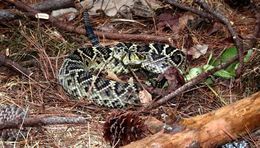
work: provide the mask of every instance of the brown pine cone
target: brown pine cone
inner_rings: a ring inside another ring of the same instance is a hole
[[[123,112],[117,111],[119,112],[113,112],[107,119],[104,125],[104,131],[103,136],[106,141],[110,142],[111,146],[116,147],[122,146],[130,143],[130,142],[138,140],[144,137],[147,133],[147,128],[143,120],[138,113],[132,112]]]

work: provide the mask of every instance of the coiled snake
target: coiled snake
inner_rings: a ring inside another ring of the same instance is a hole
[[[183,64],[185,57],[183,52],[176,48],[166,44],[154,43],[140,45],[132,43],[119,43],[113,47],[103,46],[99,45],[98,39],[94,33],[89,21],[88,13],[84,12],[85,27],[87,34],[93,45],[92,47],[80,48],[76,50],[65,59],[59,71],[58,76],[59,82],[67,92],[75,98],[87,98],[99,105],[114,108],[120,108],[129,105],[136,105],[141,103],[138,94],[141,89],[136,83],[123,83],[106,79],[97,75],[101,71],[110,71],[116,74],[128,73],[131,70],[143,69],[151,73],[158,74],[163,73],[168,68],[172,66],[178,67]]]

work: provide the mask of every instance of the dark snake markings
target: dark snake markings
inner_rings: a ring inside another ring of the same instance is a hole
[[[85,48],[80,48],[75,51],[65,59],[59,71],[58,76],[59,82],[68,93],[75,98],[86,98],[91,100],[97,104],[102,106],[114,108],[120,108],[129,105],[140,105],[140,101],[138,93],[141,89],[136,83],[122,83],[106,79],[101,76],[97,75],[101,69],[101,74],[109,71],[118,74],[125,74],[131,72],[128,70],[134,71],[141,69],[148,71],[150,73],[159,74],[165,72],[166,69],[172,66],[179,67],[183,65],[185,57],[182,51],[166,44],[154,43],[140,45],[132,43],[119,43],[112,47],[104,46],[100,46],[98,38],[94,33],[92,26],[90,22],[88,13],[84,11],[83,15],[86,32],[86,35],[91,42],[93,46]]]
[[[141,88],[137,84],[131,83],[122,83],[106,79],[102,77],[96,77],[96,75],[100,69],[113,72],[116,74],[129,73],[129,67],[139,67],[153,73],[158,74],[162,73],[171,66],[179,67],[183,64],[185,56],[183,52],[166,44],[153,43],[141,45],[130,43],[120,43],[112,47],[95,47],[81,48],[76,50],[64,60],[59,72],[58,77],[60,83],[67,92],[75,98],[87,98],[99,105],[114,108],[120,108],[129,105],[135,105],[140,104],[138,93]]]

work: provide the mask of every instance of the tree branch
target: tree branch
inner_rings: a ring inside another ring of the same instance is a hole
[[[65,8],[73,7],[74,5],[74,1],[72,0],[47,0],[31,5],[31,7],[39,11],[43,11],[42,12],[54,10]],[[16,14],[10,11],[2,9],[1,11],[0,9],[0,20],[10,20],[15,19],[16,15]]]
[[[14,129],[12,128],[18,129],[22,126],[23,127],[36,127],[49,125],[66,124],[86,124],[88,120],[82,117],[77,117],[79,116],[73,117],[59,116],[55,115],[57,116],[49,116],[35,117],[31,117],[19,120],[15,120],[2,123],[0,123],[0,130],[7,129]]]
[[[96,31],[94,31],[96,35],[97,35],[102,38],[113,39],[118,40],[138,41],[149,42],[153,41],[158,42],[162,42],[166,43],[173,44],[173,40],[172,39],[168,37],[164,37],[149,35],[144,35],[130,34],[112,33]],[[57,19],[49,15],[49,19],[48,20],[55,26],[60,29],[75,33],[84,34],[85,36],[85,29],[76,27],[71,25],[64,24],[64,22],[60,22],[56,20]],[[4,0],[5,1],[15,5],[17,8],[25,11],[30,12],[25,14],[32,17],[36,15],[36,14],[40,12],[36,10],[31,7],[20,1]]]
[[[179,122],[180,126],[185,126],[186,128],[180,132],[176,133],[169,131],[162,131],[138,141],[131,143],[123,148],[141,148],[145,146],[148,147],[163,147],[167,148],[178,147],[214,147],[217,145],[225,143],[238,138],[243,135],[253,131],[260,128],[260,92],[258,92],[249,97],[240,100],[232,104],[226,106],[219,109],[206,114],[184,119]]]
[[[175,0],[163,0],[166,2],[179,8],[185,10],[192,12],[193,12],[193,13],[206,18],[213,19],[214,19],[210,14],[206,13],[195,8],[194,8],[187,6],[183,5],[185,4],[180,3]]]

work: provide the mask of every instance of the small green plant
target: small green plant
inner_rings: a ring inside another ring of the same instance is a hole
[[[186,80],[188,81],[197,76],[203,72],[210,70],[221,64],[226,62],[234,57],[238,54],[237,51],[238,50],[234,47],[232,47],[224,50],[224,52],[216,59],[212,57],[212,54],[210,54],[207,64],[204,65],[199,67],[192,68],[189,72],[185,77]],[[219,77],[226,79],[228,79],[235,78],[236,74],[236,70],[239,64],[238,62],[234,62],[226,68],[218,71],[213,74],[214,76]],[[244,62],[248,62],[249,59],[252,54],[253,50],[249,50],[244,58]],[[212,82],[212,81],[207,79],[207,82]]]

